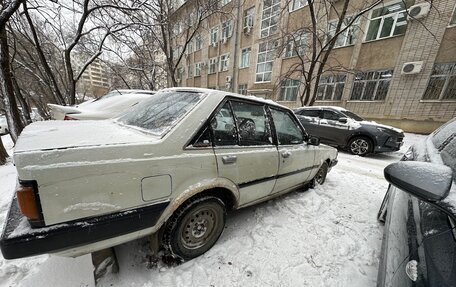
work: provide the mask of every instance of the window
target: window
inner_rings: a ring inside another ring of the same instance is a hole
[[[423,97],[423,100],[456,100],[456,63],[444,63],[442,64],[435,64],[426,90]]]
[[[307,5],[308,4],[307,0],[290,0],[289,7],[289,12],[292,12]]]
[[[299,80],[288,79],[284,81],[283,81],[281,86],[280,95],[278,100],[281,101],[296,101],[300,82],[299,81]]]
[[[194,68],[193,70],[193,65],[189,65],[187,71],[188,69],[188,78],[192,78],[193,76]]]
[[[305,109],[297,113],[302,116],[315,117],[319,117],[319,110],[309,110]]]
[[[262,105],[242,102],[232,101],[232,106],[238,128],[239,140],[239,145],[243,146],[262,145],[273,145],[269,124],[265,110],[265,107]]]
[[[272,77],[272,70],[275,51],[275,43],[271,41],[272,42],[266,42],[259,44],[258,58],[257,62],[256,77],[256,82],[270,82]]]
[[[366,41],[370,41],[385,38],[391,37],[396,35],[400,35],[405,33],[407,25],[406,2],[410,1],[402,1],[397,3],[379,7],[380,8],[372,9],[366,36]]]
[[[381,101],[385,99],[388,91],[391,79],[393,74],[393,70],[381,70],[383,71],[360,72],[355,74],[355,78],[352,91],[350,100],[375,101]]]
[[[232,22],[230,19],[229,21],[223,22],[222,25],[222,31],[221,38],[223,39],[227,39],[231,37],[232,35]]]
[[[222,7],[231,2],[231,0],[221,0],[220,3],[220,7]]]
[[[322,118],[324,119],[337,121],[341,117],[343,117],[344,116],[336,112],[328,110],[322,110]]]
[[[189,54],[193,53],[193,40],[192,40],[188,42],[187,49],[187,54]]]
[[[303,55],[307,44],[307,34],[305,34],[301,32],[288,36],[287,42],[285,50],[285,58],[292,57],[299,55]]]
[[[303,133],[297,124],[293,119],[289,113],[284,111],[278,110],[274,108],[271,108],[271,112],[275,127],[277,135],[279,145],[284,145],[299,144],[303,143],[304,139]]]
[[[243,95],[247,95],[247,84],[239,84],[238,89],[238,93]]]
[[[354,23],[344,31],[338,35],[334,45],[335,48],[340,47],[348,46],[354,44],[356,40],[356,36],[359,29],[359,18],[357,18]],[[329,23],[328,28],[328,32],[327,43],[335,37],[338,20]],[[341,26],[340,31],[344,29],[350,24],[352,20],[351,16],[344,19],[344,20]]]
[[[209,65],[208,74],[212,74],[216,72],[217,62],[217,58],[211,58],[209,61]]]
[[[219,71],[227,71],[229,67],[230,53],[223,55],[220,56],[220,64]]]
[[[263,7],[261,27],[261,31],[260,38],[268,37],[269,36],[275,33],[278,29],[278,25],[280,10],[280,0],[264,0],[263,3]]]
[[[177,67],[176,74],[176,79],[180,81],[180,79],[181,81],[184,73],[184,68],[180,67],[178,69]]]
[[[173,59],[176,60],[181,56],[182,52],[182,46],[178,45],[180,46],[177,46],[177,47],[173,49]]]
[[[196,63],[195,66],[195,77],[200,76],[201,76],[201,73],[202,63]]]
[[[217,26],[210,29],[210,43],[212,44],[217,43],[218,39],[219,27]]]
[[[199,35],[198,34],[195,38],[195,51],[198,51],[202,49],[202,43],[203,45],[202,37]]]
[[[453,11],[453,13],[450,20],[450,26],[455,25],[456,25],[456,5]]]
[[[341,100],[345,84],[346,75],[331,75],[329,76],[321,76],[317,90],[316,100],[325,101],[336,101]]]
[[[232,114],[229,102],[226,102],[216,114],[214,118],[212,118],[210,122],[214,137],[214,144],[217,146],[235,145],[238,143],[234,118]]]
[[[240,64],[240,68],[245,68],[250,66],[250,58],[251,48],[243,48],[241,52]]]
[[[186,92],[167,91],[163,92],[157,92],[154,96],[147,99],[136,105],[119,119],[117,120],[125,125],[129,125],[144,129],[153,134],[158,136],[162,136],[174,126],[204,97],[202,94],[193,92]]]
[[[254,17],[255,7],[252,7],[244,11],[244,19],[243,26],[244,32],[250,32],[253,27],[254,21]]]

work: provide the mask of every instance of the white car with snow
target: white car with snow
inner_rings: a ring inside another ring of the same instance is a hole
[[[3,232],[0,243],[4,258],[9,259],[48,253],[55,253],[66,256],[76,256],[110,247],[160,231],[163,246],[179,257],[189,259],[201,255],[214,245],[224,229],[226,211],[245,207],[312,184],[324,182],[327,173],[337,162],[337,149],[319,144],[318,138],[308,137],[292,110],[270,101],[214,90],[190,88],[164,89],[148,100],[142,102],[118,119],[97,122],[85,121],[37,122],[26,127],[18,140],[14,154],[14,161],[18,172],[19,182]]]
[[[57,120],[102,120],[117,117],[133,106],[155,94],[155,91],[141,90],[115,90],[95,100],[90,100],[75,106],[65,106],[53,104],[47,104],[51,111],[51,118]]]

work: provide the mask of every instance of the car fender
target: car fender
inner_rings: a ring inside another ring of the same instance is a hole
[[[228,190],[232,195],[234,199],[234,203],[233,208],[237,209],[239,205],[239,201],[240,195],[239,190],[236,184],[229,180],[225,178],[212,178],[214,179],[209,179],[199,182],[188,187],[175,198],[171,200],[170,204],[168,206],[163,213],[157,224],[158,228],[159,227],[164,224],[173,213],[186,201],[194,196],[206,191],[210,190],[219,189],[217,188]]]
[[[345,142],[345,146],[348,146],[349,141],[354,137],[359,136],[367,137],[368,138],[372,141],[374,147],[375,146],[377,145],[377,140],[371,135],[364,131],[356,130],[348,135]]]

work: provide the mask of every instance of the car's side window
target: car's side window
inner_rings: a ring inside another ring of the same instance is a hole
[[[237,123],[239,134],[239,143],[241,146],[262,145],[273,145],[267,114],[266,116],[265,106],[262,105],[235,101],[231,101],[233,110]]]
[[[212,145],[212,139],[211,135],[210,130],[207,125],[200,131],[200,133],[196,135],[195,139],[192,144],[193,147],[199,147],[197,148],[206,147],[211,147]]]
[[[235,123],[234,118],[232,114],[229,102],[226,102],[217,112],[210,122],[214,138],[214,146],[238,145],[238,142]]]
[[[271,108],[271,112],[276,132],[279,145],[283,145],[300,144],[304,142],[304,137],[303,133],[301,129],[298,125],[293,119],[291,115],[287,112]]]
[[[322,118],[325,119],[329,120],[333,120],[338,121],[341,116],[341,115],[335,112],[327,110],[323,110],[322,113]]]
[[[317,110],[302,110],[300,114],[300,115],[304,116],[313,117],[319,117],[319,111]]]

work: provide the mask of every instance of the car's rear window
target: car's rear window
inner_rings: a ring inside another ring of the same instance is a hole
[[[118,122],[143,129],[155,135],[162,136],[174,126],[186,114],[202,99],[203,94],[194,92],[168,91],[162,91],[152,96],[151,98],[141,102],[117,120]]]

